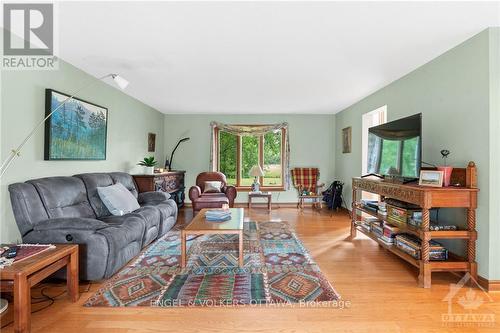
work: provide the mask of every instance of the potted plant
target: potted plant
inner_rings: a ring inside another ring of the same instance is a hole
[[[154,168],[157,164],[157,162],[154,157],[155,156],[151,156],[149,157],[144,157],[144,159],[137,164],[144,167],[145,169],[145,174],[154,174]]]
[[[444,166],[439,166],[436,168],[440,171],[443,171],[443,185],[445,186],[449,186],[450,184],[451,178],[451,174],[453,170],[453,167],[449,166],[447,166],[447,157],[449,156],[450,152],[449,150],[444,149],[440,152],[444,161]]]

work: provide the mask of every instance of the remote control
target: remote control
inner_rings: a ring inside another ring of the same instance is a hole
[[[10,259],[15,258],[17,256],[17,252],[18,248],[17,246],[12,246],[1,255],[5,257],[5,258]]]

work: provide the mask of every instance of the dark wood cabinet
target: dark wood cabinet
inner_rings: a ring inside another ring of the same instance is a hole
[[[170,171],[168,172],[156,173],[152,175],[147,175],[143,174],[137,175],[133,175],[133,177],[140,193],[151,191],[161,191],[169,193],[174,201],[175,200],[179,208],[184,205],[185,195],[185,171]]]

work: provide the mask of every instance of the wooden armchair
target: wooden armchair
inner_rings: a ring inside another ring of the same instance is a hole
[[[298,199],[297,208],[303,209],[304,203],[305,200],[310,199],[312,200],[312,207],[322,209],[322,201],[323,195],[321,194],[322,188],[325,184],[318,184],[320,173],[318,168],[294,168],[290,170],[294,187],[298,190]]]

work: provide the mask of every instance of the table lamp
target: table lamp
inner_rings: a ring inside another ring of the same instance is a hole
[[[259,165],[254,165],[251,169],[249,173],[250,176],[255,176],[254,181],[251,187],[252,188],[252,192],[259,192],[260,188],[260,183],[259,185],[258,177],[260,177],[264,176],[264,173],[262,169]]]

